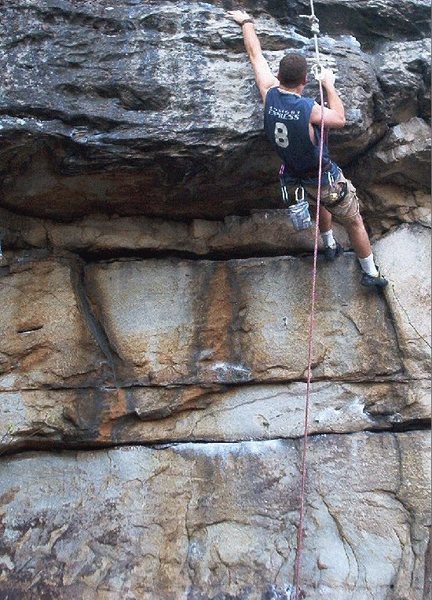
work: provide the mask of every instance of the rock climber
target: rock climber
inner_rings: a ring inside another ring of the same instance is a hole
[[[318,180],[319,146],[321,115],[321,106],[311,98],[302,95],[307,81],[307,62],[303,55],[289,52],[280,62],[278,76],[273,75],[267,62],[262,53],[261,45],[255,30],[253,18],[246,12],[239,10],[228,11],[231,18],[241,26],[246,50],[253,68],[257,85],[264,103],[264,124],[266,133],[272,146],[282,160],[281,180],[288,192],[288,197],[293,198],[297,187],[303,187],[311,200],[316,200]],[[331,262],[343,253],[343,248],[334,238],[332,228],[332,216],[345,227],[362,268],[361,285],[382,288],[389,283],[380,273],[375,263],[368,235],[359,211],[359,204],[355,188],[344,176],[339,166],[330,159],[328,148],[325,142],[323,158],[323,183],[321,192],[320,231],[324,246],[324,257]],[[326,128],[342,128],[345,124],[344,106],[334,85],[335,77],[330,68],[323,72],[322,85],[326,92],[328,107],[324,107],[324,124]]]

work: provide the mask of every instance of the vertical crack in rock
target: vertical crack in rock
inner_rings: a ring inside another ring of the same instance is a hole
[[[425,561],[424,578],[425,584],[424,589],[423,600],[429,600],[432,596],[431,592],[432,592],[431,584],[432,578],[432,551],[431,536],[430,534],[425,555]]]
[[[191,590],[194,586],[195,572],[195,568],[193,564],[193,560],[191,555],[194,551],[194,547],[192,541],[192,534],[190,526],[189,515],[191,503],[193,498],[193,494],[191,493],[188,498],[185,513],[185,521],[184,523],[187,542],[186,560],[187,572],[189,580],[189,586]]]
[[[423,590],[423,600],[430,600],[430,532],[429,509],[430,505],[429,494],[424,497],[424,506],[422,510],[423,499],[417,494],[418,490],[415,481],[416,477],[420,477],[423,466],[419,453],[414,450],[406,453],[406,448],[410,439],[409,437],[402,438],[396,434],[392,434],[395,451],[397,459],[396,463],[398,468],[397,485],[394,494],[395,499],[399,502],[406,516],[406,523],[409,537],[408,542],[410,547],[406,548],[407,541],[400,540],[403,552],[397,575],[395,579],[394,593],[401,597],[410,590]],[[423,529],[429,529],[429,536],[422,536],[419,532]],[[419,508],[414,509],[414,502],[420,502]],[[423,575],[424,579],[419,582],[419,574]],[[424,542],[426,547],[421,547]]]
[[[344,550],[350,570],[351,571],[352,560],[354,560],[355,566],[356,580],[353,586],[356,588],[359,582],[360,572],[360,567],[359,560],[356,555],[355,550],[344,531],[343,527],[339,520],[335,511],[333,511],[328,501],[326,501],[325,497],[318,489],[318,492],[325,507],[328,513],[334,524],[340,538],[340,540],[343,545]],[[351,555],[347,552],[347,547],[349,548]]]
[[[412,508],[407,505],[402,496],[402,488],[404,480],[403,473],[403,461],[404,459],[400,442],[398,436],[393,434],[392,437],[397,457],[398,479],[397,484],[397,488],[394,495],[403,508],[407,516],[407,522],[409,534],[409,538],[410,546],[409,551],[414,557],[413,563],[411,567],[410,580],[409,584],[411,589],[414,589],[414,575],[416,571],[415,564],[418,558],[414,548],[415,538],[415,533],[413,529],[415,521],[415,514],[413,514]],[[399,571],[402,569],[402,565],[400,565]],[[403,559],[403,555],[400,562],[402,563]]]
[[[412,322],[406,309],[403,305],[398,296],[394,285],[391,286],[393,295],[397,303],[401,309],[406,318],[408,324],[414,331],[418,337],[418,339],[421,339],[427,346],[430,350],[432,347],[429,342],[421,333]]]
[[[78,305],[83,316],[85,322],[91,334],[97,343],[105,358],[112,374],[114,386],[118,390],[119,388],[116,371],[116,362],[119,358],[117,354],[112,348],[108,337],[100,321],[95,315],[86,291],[84,273],[84,265],[76,259],[71,266],[71,278],[72,286],[76,296]]]
[[[396,325],[396,318],[392,309],[391,303],[388,296],[388,292],[377,292],[383,297],[385,309],[386,314],[384,315],[394,335],[394,339],[396,343],[395,350],[402,366],[402,374],[406,375],[406,367],[404,366],[405,360],[405,354],[403,350],[403,341],[401,338],[401,334],[398,329]]]

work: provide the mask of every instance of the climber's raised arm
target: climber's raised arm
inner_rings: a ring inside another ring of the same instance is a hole
[[[255,31],[253,20],[250,15],[246,12],[238,10],[234,10],[227,13],[241,26],[246,50],[253,68],[257,85],[261,94],[263,101],[265,100],[268,90],[279,85],[279,81],[272,73],[267,61],[263,56],[260,42]]]
[[[326,91],[329,108],[324,108],[324,123],[327,128],[336,128],[336,129],[344,127],[346,122],[344,106],[334,85],[335,81],[335,74],[329,69],[325,69],[321,80],[322,84]],[[315,125],[319,125],[321,121],[321,107],[317,104],[315,104],[311,113],[310,122]]]

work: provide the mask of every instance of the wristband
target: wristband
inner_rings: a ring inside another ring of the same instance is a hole
[[[243,20],[240,25],[242,28],[244,24],[249,23],[254,23],[254,19],[250,18],[246,18],[248,19]]]

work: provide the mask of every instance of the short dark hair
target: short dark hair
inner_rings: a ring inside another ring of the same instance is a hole
[[[290,53],[283,57],[281,61],[280,61],[278,78],[281,84],[287,86],[296,86],[305,82],[308,68],[306,60],[303,55],[296,53]]]

